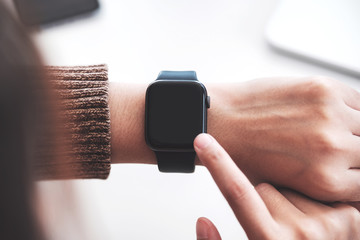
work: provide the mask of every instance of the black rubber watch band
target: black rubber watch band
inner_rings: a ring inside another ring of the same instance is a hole
[[[156,151],[158,152],[155,152],[157,158],[158,166],[159,171],[164,172],[173,172],[190,173],[194,172],[195,168],[195,164],[194,164],[196,153],[194,152],[162,152]]]
[[[198,81],[197,76],[195,71],[161,71],[158,76],[156,80],[193,80]]]

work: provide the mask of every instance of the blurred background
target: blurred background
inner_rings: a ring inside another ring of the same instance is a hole
[[[15,14],[20,13],[23,20],[32,26],[32,33],[48,65],[79,65],[108,63],[110,81],[151,83],[160,70],[196,70],[199,78],[205,85],[209,82],[244,81],[262,77],[324,75],[340,80],[356,89],[360,89],[360,30],[358,26],[360,19],[360,2],[356,0],[292,0],[184,0],[180,1],[168,0],[94,0],[64,1],[58,6],[55,1],[26,0],[7,1]],[[224,239],[247,239],[229,207],[206,170],[199,166],[192,175],[158,173],[157,166],[113,164],[109,180],[85,180],[45,181],[37,183],[48,218],[52,239],[170,239],[174,240],[195,239],[195,225],[197,217],[206,216],[215,223]],[[40,23],[27,20],[29,13],[24,2],[31,3],[32,9],[37,9]]]

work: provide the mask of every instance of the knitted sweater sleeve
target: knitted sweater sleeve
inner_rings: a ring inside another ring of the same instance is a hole
[[[36,175],[39,179],[74,179],[93,178],[106,179],[110,171],[110,121],[108,101],[108,77],[106,65],[94,65],[90,66],[61,67],[53,66],[46,67],[46,72],[55,91],[60,98],[60,112],[64,119],[63,125],[65,125],[66,135],[67,149],[63,151],[71,154],[62,157],[61,155],[54,160],[40,161],[35,169]]]

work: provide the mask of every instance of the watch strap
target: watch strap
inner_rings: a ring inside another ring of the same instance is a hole
[[[193,80],[198,81],[197,76],[195,71],[161,71],[158,76],[156,80]]]
[[[155,152],[158,164],[158,168],[160,172],[173,172],[190,173],[194,172],[195,168],[195,159],[196,153],[194,152],[163,152],[157,151]]]

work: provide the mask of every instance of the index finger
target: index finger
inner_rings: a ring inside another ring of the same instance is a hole
[[[227,153],[217,142],[214,138],[207,134],[199,134],[194,141],[194,147],[199,158],[203,165],[207,167],[216,183],[233,210],[234,213],[248,235],[258,234],[260,228],[263,233],[265,231],[271,231],[274,222],[265,204],[253,186],[247,178],[235,164]]]

